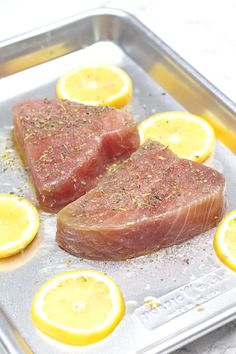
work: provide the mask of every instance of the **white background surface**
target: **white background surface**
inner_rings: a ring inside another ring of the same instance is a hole
[[[0,41],[41,26],[92,8],[101,7],[113,7],[123,9],[134,14],[183,57],[230,98],[236,102],[236,0],[138,0],[115,0],[111,1],[93,0],[69,0],[63,1],[57,0],[42,0],[38,1],[30,0],[0,0]],[[176,354],[236,354],[236,321],[214,332],[177,351]]]

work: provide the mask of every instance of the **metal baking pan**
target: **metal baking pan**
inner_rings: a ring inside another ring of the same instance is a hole
[[[0,352],[19,354],[32,352],[38,354],[86,353],[91,354],[150,353],[168,353],[214,329],[236,318],[236,275],[219,262],[214,254],[212,246],[213,230],[182,244],[145,256],[123,262],[103,262],[80,259],[67,254],[55,244],[55,216],[41,213],[41,224],[38,237],[22,254],[0,262],[0,307],[18,332],[9,324],[0,311]],[[12,144],[11,135],[11,106],[21,100],[55,96],[55,84],[59,76],[68,70],[83,63],[102,62],[117,64],[125,69],[132,78],[134,86],[134,98],[126,109],[132,113],[138,122],[157,112],[186,109],[210,119],[217,127],[217,134],[232,150],[236,151],[236,141],[232,138],[236,132],[235,115],[236,109],[235,105],[134,17],[122,11],[100,8],[0,43],[0,117],[0,192],[12,192],[22,195],[35,202],[34,190],[29,183],[26,172]],[[127,309],[125,318],[114,332],[106,339],[91,346],[80,348],[64,345],[50,339],[37,331],[32,324],[29,313],[31,303],[34,295],[38,288],[45,280],[62,271],[83,268],[90,268],[105,271],[117,281],[125,298]],[[236,207],[236,159],[233,153],[221,143],[217,142],[213,158],[207,163],[224,174],[227,181],[228,211]],[[157,298],[158,306],[145,305],[150,296]],[[25,341],[19,340],[19,333]]]

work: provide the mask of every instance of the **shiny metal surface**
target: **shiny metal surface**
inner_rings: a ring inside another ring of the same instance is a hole
[[[0,305],[35,354],[96,353],[109,354],[132,353],[168,353],[186,343],[231,320],[236,317],[236,275],[224,267],[215,256],[212,246],[214,229],[183,244],[145,256],[123,262],[99,262],[76,258],[59,249],[55,242],[55,216],[41,213],[41,225],[38,237],[23,253],[8,260],[0,260]],[[147,71],[152,59],[150,48],[156,53],[157,49],[151,33],[143,31],[143,27],[134,19],[126,14],[112,10],[102,15],[101,11],[77,18],[39,31],[34,40],[28,34],[18,39],[11,39],[0,51],[0,56],[2,60],[1,71],[4,76],[0,81],[0,127],[0,192],[13,192],[24,196],[36,204],[32,187],[11,140],[11,106],[20,100],[47,97],[55,97],[55,84],[59,76],[69,69],[81,64],[95,62],[104,62],[118,64],[126,70],[132,78],[134,86],[134,97],[126,109],[132,113],[138,122],[157,112],[183,109],[178,102],[153,80]],[[30,318],[30,306],[34,295],[40,285],[53,275],[66,270],[83,268],[97,269],[107,272],[117,281],[125,298],[127,309],[125,318],[111,336],[101,342],[85,348],[77,348],[60,344],[39,333],[34,327]],[[206,162],[224,174],[227,181],[228,211],[236,207],[236,162],[235,156],[217,141],[214,156]],[[217,95],[210,90],[211,86],[207,89],[216,110],[224,108],[229,121],[234,108],[217,90]],[[196,87],[195,97],[198,97],[199,80],[192,80],[192,87]],[[151,297],[156,297],[156,306],[144,305]],[[199,105],[209,109],[203,101],[199,101]],[[168,61],[167,55],[158,48],[161,54]],[[183,69],[175,62],[176,71]],[[19,59],[28,54],[27,61]],[[134,38],[138,40],[138,45],[134,43]],[[35,65],[40,61],[42,65]]]
[[[7,354],[32,354],[32,353],[28,346],[14,327],[7,318],[1,309],[0,310],[0,353]]]

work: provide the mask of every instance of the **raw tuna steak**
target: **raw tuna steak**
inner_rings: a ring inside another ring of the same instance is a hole
[[[61,100],[46,100],[37,100],[20,103],[13,108],[14,126],[14,134],[15,140],[23,159],[28,167],[41,208],[46,211],[55,212],[85,193],[97,184],[98,176],[102,174],[109,163],[116,158],[129,155],[139,146],[139,137],[136,125],[131,116],[126,113],[107,107],[101,107],[87,106]]]
[[[222,217],[225,207],[225,181],[223,176],[215,170],[200,164],[179,158],[167,148],[160,144],[150,141],[141,146],[132,156],[120,165],[114,165],[106,175],[102,178],[97,187],[59,212],[57,220],[57,242],[64,249],[74,255],[87,258],[120,260],[148,253],[158,249],[182,242],[215,226]]]

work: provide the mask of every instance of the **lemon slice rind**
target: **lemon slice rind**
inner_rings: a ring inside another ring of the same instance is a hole
[[[145,142],[145,141],[149,139],[154,140],[161,142],[157,137],[155,140],[155,133],[150,137],[147,132],[149,128],[155,127],[155,125],[164,120],[167,119],[171,122],[171,119],[175,120],[179,119],[187,123],[191,122],[197,126],[201,127],[204,131],[206,133],[204,141],[201,148],[196,151],[190,152],[191,151],[187,145],[185,151],[185,156],[178,156],[180,157],[189,159],[193,161],[202,162],[211,154],[214,148],[215,138],[214,130],[213,129],[208,122],[207,122],[202,118],[187,112],[164,112],[153,115],[139,124],[138,128],[139,130],[141,144]],[[171,140],[168,146],[171,150]]]
[[[214,241],[213,244],[216,254],[221,261],[230,268],[236,271],[236,257],[233,257],[226,242],[224,238],[230,222],[236,219],[236,210],[233,210],[225,216],[218,226],[214,237]],[[236,234],[235,237],[236,239]]]
[[[120,108],[128,103],[132,96],[132,82],[128,74],[123,70],[116,65],[108,64],[90,64],[90,65],[78,67],[68,72],[61,77],[58,81],[56,88],[58,98],[63,99],[67,99],[75,102],[80,103],[87,105],[93,105],[97,106],[106,105],[113,107]],[[100,69],[105,69],[114,73],[121,79],[122,85],[119,90],[116,94],[110,95],[100,101],[96,100],[82,100],[73,96],[73,92],[72,94],[66,90],[65,91],[65,86],[67,79],[74,75],[79,75],[79,72],[91,68],[92,70],[102,68]]]
[[[103,273],[92,270],[75,270],[62,273],[52,278],[43,284],[36,294],[31,307],[31,317],[36,326],[43,332],[51,337],[67,344],[78,345],[84,345],[91,344],[106,337],[107,335],[111,333],[118,324],[124,315],[125,309],[123,300],[119,288],[111,278]],[[75,328],[54,322],[48,317],[47,313],[44,312],[43,307],[45,297],[49,291],[55,289],[62,282],[68,279],[76,279],[79,277],[89,277],[105,283],[110,292],[110,297],[112,300],[112,310],[107,317],[105,321],[95,326],[91,329]]]
[[[12,201],[14,208],[22,208],[26,211],[28,222],[29,222],[27,228],[23,231],[18,239],[14,241],[10,241],[5,244],[0,246],[0,259],[9,257],[20,252],[28,246],[32,241],[36,235],[38,231],[39,225],[39,218],[37,210],[30,202],[23,198],[16,195],[8,194],[0,194],[0,203],[4,203],[4,201],[8,203]]]

